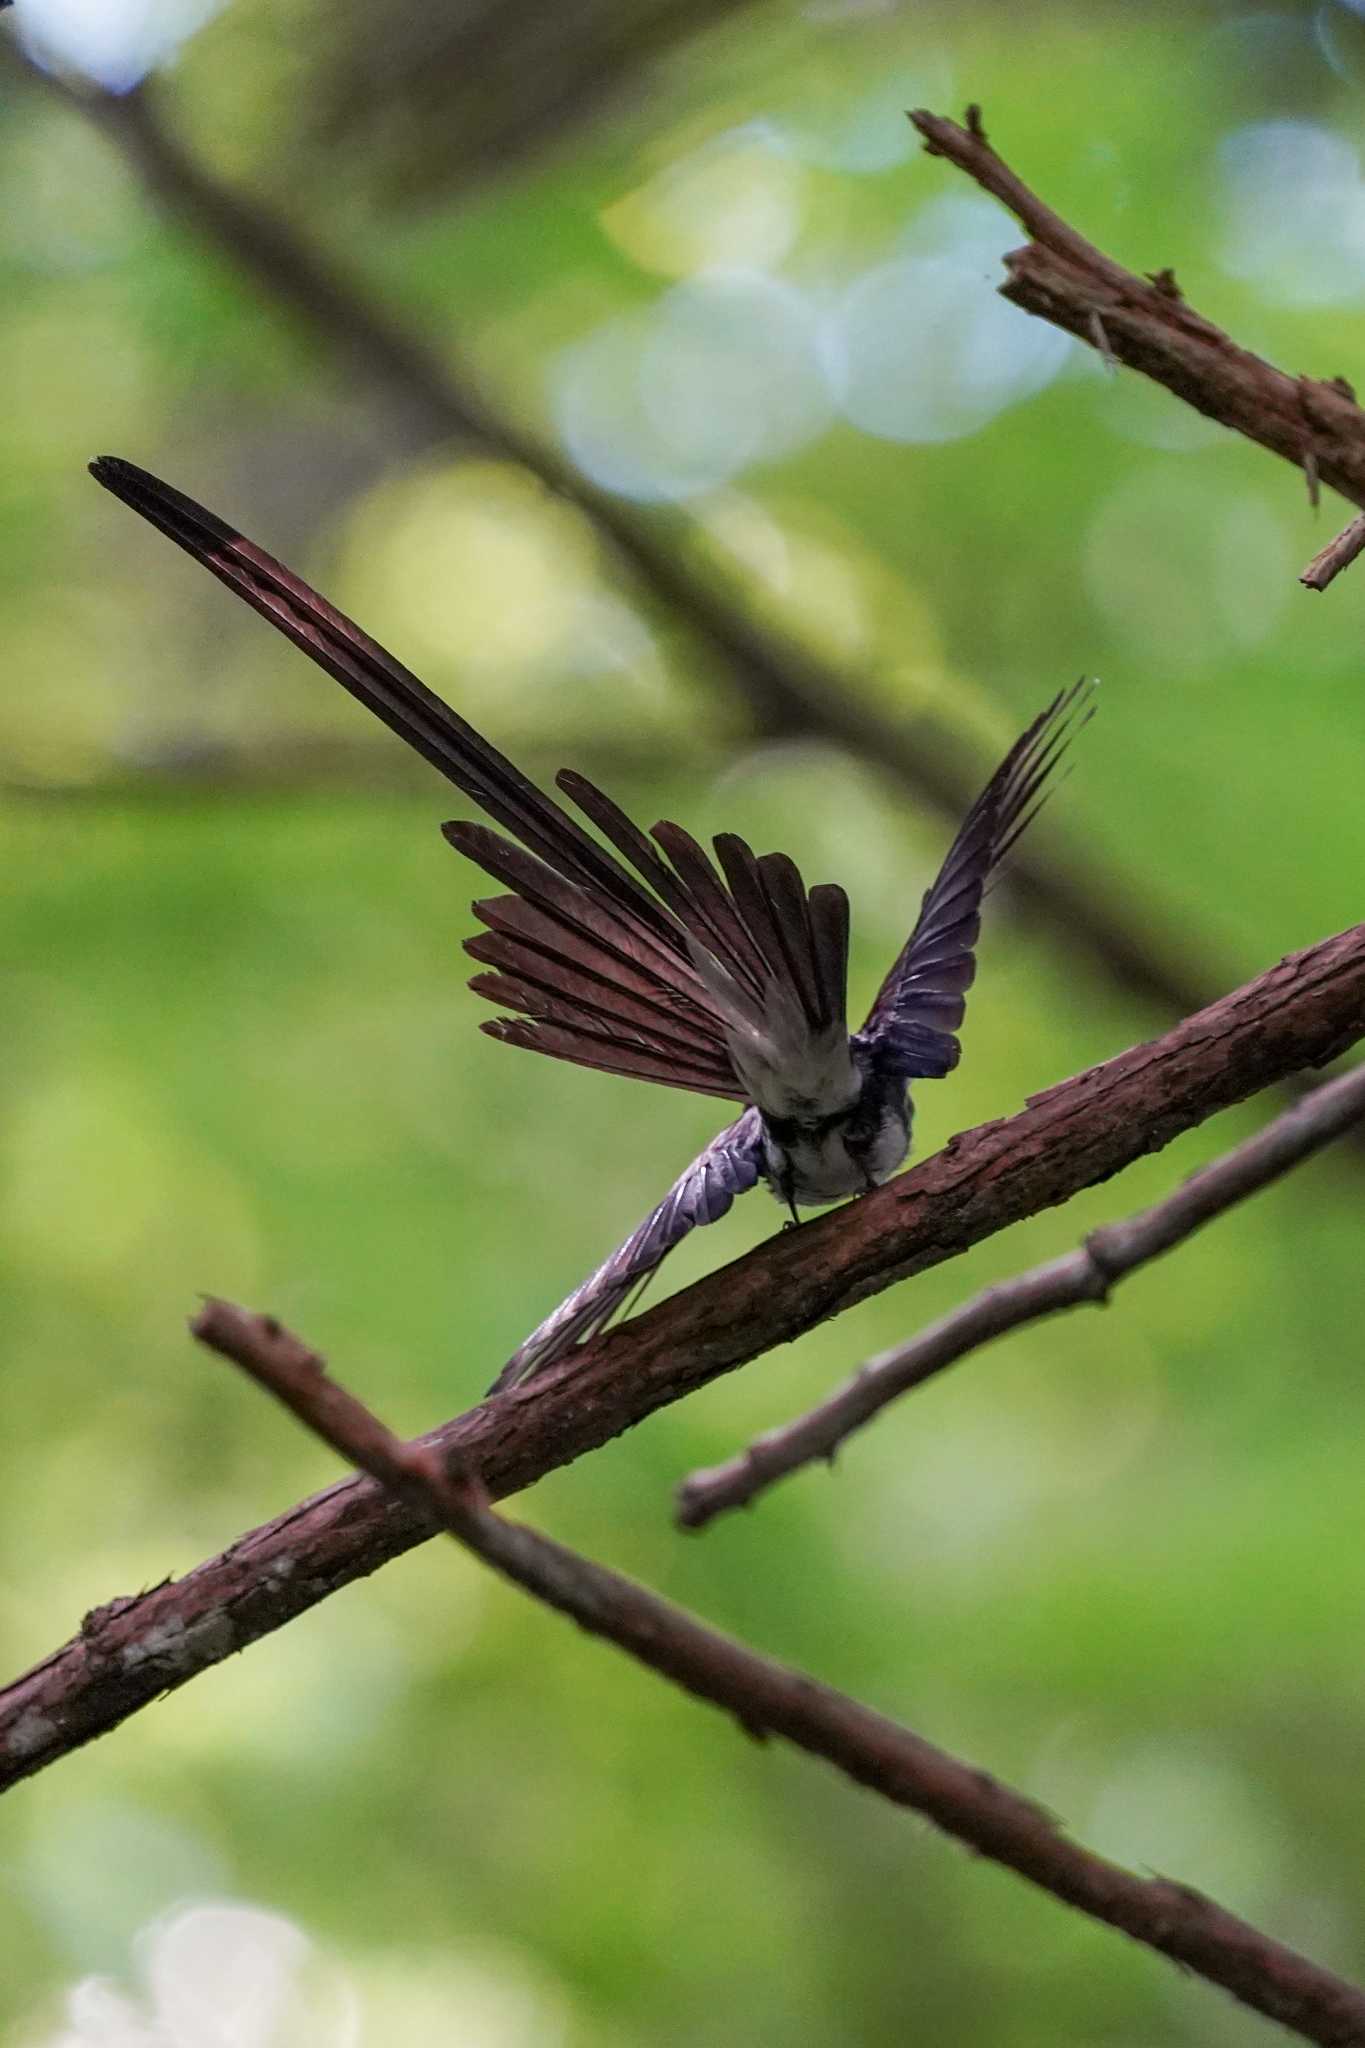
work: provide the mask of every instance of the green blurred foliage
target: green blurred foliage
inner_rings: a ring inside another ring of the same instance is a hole
[[[181,1571],[335,1474],[325,1455],[186,1341],[197,1289],[267,1305],[314,1339],[396,1427],[417,1431],[468,1404],[515,1342],[635,1221],[715,1124],[715,1106],[520,1057],[480,1036],[458,949],[475,885],[435,832],[449,800],[329,685],[83,476],[105,448],[160,469],[292,559],[539,773],[574,758],[639,815],[741,829],[854,895],[856,991],[876,986],[950,829],[828,748],[756,748],[723,685],[611,566],[582,520],[502,465],[404,449],[379,398],[151,203],[81,112],[7,72],[0,116],[0,542],[4,1042],[0,1198],[5,1666],[36,1661],[96,1603]],[[1362,1499],[1356,1435],[1361,1157],[1342,1147],[1126,1287],[1104,1319],[1079,1313],[975,1359],[751,1514],[685,1541],[669,1525],[670,1486],[983,1284],[1151,1198],[1265,1116],[1259,1103],[752,1367],[539,1487],[519,1511],[1024,1787],[1100,1850],[1181,1876],[1337,1968],[1365,1970],[1360,1922]],[[0,2017],[23,2042],[67,1981],[127,1965],[135,1930],[182,1896],[239,1895],[290,1916],[347,1965],[381,2039],[699,2047],[721,2041],[1075,2048],[1252,2039],[1258,2023],[795,1756],[759,1747],[436,1547],[391,1567],[12,1795],[0,1858]],[[1360,915],[1362,575],[1309,599],[1294,575],[1332,528],[1291,471],[1076,352],[1054,383],[962,439],[905,445],[841,424],[695,504],[699,551],[903,718],[930,712],[988,758],[1060,681],[1098,671],[1104,705],[1040,829],[1218,991]],[[1061,211],[1138,270],[1171,263],[1197,306],[1290,370],[1355,373],[1363,289],[1310,303],[1229,271],[1219,197],[1219,145],[1247,123],[1295,118],[1358,141],[1364,126],[1348,11],[1082,7],[745,10],[673,53],[639,92],[496,183],[405,200],[375,148],[327,147],[293,109],[337,53],[332,9],[237,0],[182,55],[162,104],[211,164],[261,189],[548,436],[557,356],[607,317],[648,308],[691,260],[669,172],[747,123],[838,124],[892,85],[983,102],[998,146]],[[1065,933],[1019,921],[1005,887],[994,900],[960,1073],[919,1098],[919,1150],[1161,1027],[1075,959]],[[862,173],[800,155],[780,197],[799,217],[781,274],[826,297],[890,254],[955,174],[895,145]],[[670,1288],[733,1256],[777,1225],[764,1195],[678,1253]]]

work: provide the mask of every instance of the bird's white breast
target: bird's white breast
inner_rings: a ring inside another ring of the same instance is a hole
[[[807,1132],[799,1130],[780,1148],[770,1138],[765,1141],[765,1166],[776,1193],[785,1182],[798,1206],[821,1206],[867,1191],[869,1181],[877,1185],[891,1175],[904,1159],[910,1146],[904,1119],[888,1111],[880,1122],[871,1147],[854,1157],[850,1153],[839,1125]]]

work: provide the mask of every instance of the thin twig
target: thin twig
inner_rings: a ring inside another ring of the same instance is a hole
[[[1315,1090],[1251,1138],[1193,1176],[1171,1196],[1126,1220],[1091,1232],[1079,1249],[990,1287],[907,1342],[868,1361],[832,1395],[793,1422],[759,1437],[734,1459],[687,1476],[677,1491],[677,1520],[682,1527],[699,1529],[726,1511],[748,1505],[773,1484],[813,1461],[831,1461],[839,1446],[889,1404],[979,1348],[1024,1325],[1082,1304],[1104,1304],[1117,1281],[1184,1241],[1207,1222],[1263,1188],[1343,1134],[1365,1116],[1365,1065]]]
[[[1315,555],[1298,579],[1304,586],[1315,591],[1324,591],[1339,573],[1351,565],[1365,548],[1365,513],[1361,513],[1351,520],[1336,537]]]
[[[1020,1794],[848,1696],[748,1648],[642,1587],[531,1529],[492,1514],[477,1480],[465,1467],[450,1467],[429,1443],[403,1443],[327,1372],[320,1357],[275,1321],[222,1301],[210,1301],[190,1325],[199,1341],[238,1365],[327,1443],[509,1581],[692,1695],[717,1706],[757,1740],[776,1736],[831,1764],[854,1782],[927,1818],[945,1833],[1074,1908],[1156,1950],[1307,2040],[1342,2047],[1365,2040],[1365,1993],[1178,1882],[1138,1876],[1069,1840],[1051,1815]]]
[[[609,1334],[526,1386],[482,1404],[431,1436],[443,1456],[463,1456],[499,1498],[600,1446],[656,1410],[877,1292],[1113,1174],[1234,1102],[1336,1055],[1365,1034],[1365,924],[1288,959],[1159,1038],[1045,1091],[1016,1116],[965,1133],[913,1170],[853,1204],[774,1237],[745,1257]],[[430,1524],[362,1479],[332,1488],[246,1535],[183,1579],[94,1611],[77,1638],[0,1693],[0,1788],[31,1775],[430,1535]],[[488,1361],[468,1358],[460,1369],[468,1382],[487,1378]]]
[[[1095,347],[1103,334],[1103,352],[1163,385],[1192,407],[1290,462],[1307,477],[1311,495],[1319,480],[1365,509],[1365,418],[1346,379],[1293,377],[1235,343],[1228,334],[1195,312],[1175,288],[1168,270],[1144,277],[1126,269],[1082,236],[1022,182],[971,122],[964,127],[924,109],[909,115],[930,154],[947,158],[1015,215],[1032,240],[1006,257],[1002,296]]]

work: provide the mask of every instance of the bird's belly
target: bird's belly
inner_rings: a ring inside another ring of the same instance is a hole
[[[786,1201],[788,1193],[798,1206],[821,1206],[859,1194],[890,1176],[902,1162],[908,1149],[908,1133],[901,1119],[887,1116],[870,1143],[850,1152],[842,1128],[793,1133],[779,1148],[768,1145],[766,1163],[769,1182],[778,1198]]]

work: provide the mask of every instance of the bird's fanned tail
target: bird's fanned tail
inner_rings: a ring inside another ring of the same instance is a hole
[[[753,1078],[735,1065],[736,1033],[780,1061],[819,1065],[806,1042],[817,1023],[842,1015],[847,910],[840,890],[806,890],[793,864],[782,854],[756,858],[738,841],[716,842],[726,877],[680,826],[660,823],[651,839],[586,778],[564,771],[558,785],[609,842],[606,847],[380,645],[279,562],[196,502],[130,462],[105,456],[90,466],[97,480],[176,542],[313,659],[519,842],[467,821],[445,827],[450,842],[515,893],[474,907],[489,930],[468,947],[487,972],[472,978],[475,992],[517,1013],[483,1026],[501,1041],[596,1068],[742,1102],[754,1094]],[[735,998],[717,1006],[720,986]]]

